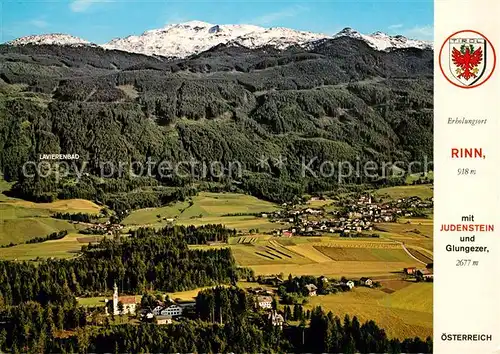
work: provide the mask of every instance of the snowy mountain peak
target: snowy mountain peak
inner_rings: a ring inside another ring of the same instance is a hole
[[[379,31],[377,31],[371,34],[372,37],[376,37],[385,38],[390,37],[387,33]]]
[[[219,25],[216,25],[209,28],[209,33],[217,33],[222,31],[222,30]]]
[[[202,21],[194,20],[190,21],[189,21],[177,24],[170,24],[165,27],[169,27],[173,26],[178,27],[193,27],[193,28],[197,27],[206,28],[212,27],[215,25],[213,24]]]
[[[7,44],[14,45],[38,44],[40,45],[44,44],[59,45],[63,46],[65,45],[69,45],[73,46],[78,45],[90,45],[90,42],[80,38],[71,35],[59,33],[52,33],[54,34],[33,35],[21,37],[7,43]]]
[[[327,37],[325,35],[279,27],[266,28],[254,25],[238,24],[215,24],[199,21],[191,21],[178,24],[169,24],[163,28],[146,31],[141,35],[114,39],[102,47],[109,49],[115,49],[152,55],[159,55],[173,57],[184,57],[204,51],[220,44],[236,44],[254,48],[270,45],[280,49],[283,49],[291,45],[301,44]]]
[[[347,27],[342,30],[333,36],[334,38],[345,37],[345,36],[362,40],[375,49],[381,51],[385,51],[394,49],[407,48],[432,49],[433,47],[432,42],[428,41],[409,39],[401,35],[392,36],[380,31],[375,32],[370,35],[365,35],[349,27]]]
[[[356,36],[360,35],[360,33],[352,28],[350,27],[345,27],[345,28],[338,32],[334,37],[341,36]]]

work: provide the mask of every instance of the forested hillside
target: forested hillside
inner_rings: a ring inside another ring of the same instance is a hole
[[[278,201],[286,201],[303,192],[330,188],[339,181],[336,176],[314,180],[301,174],[302,161],[318,156],[311,168],[317,168],[322,161],[421,161],[425,155],[432,160],[432,103],[433,52],[429,50],[404,49],[387,52],[374,51],[366,43],[350,38],[338,38],[317,43],[307,50],[296,47],[281,51],[271,48],[251,49],[222,45],[184,60],[152,57],[91,47],[25,46],[0,45],[0,168],[6,180],[18,181],[13,192],[23,197],[39,201],[80,197],[114,204],[119,209],[161,205],[192,194],[191,181],[195,179],[217,182],[224,186],[236,186],[257,196]],[[159,177],[157,164],[152,167],[153,178],[128,179],[106,166],[145,161],[176,163],[180,161],[220,162],[226,167],[237,161],[242,167],[242,176],[226,173],[224,177],[206,176],[198,165],[192,170],[184,166],[190,177],[167,174]],[[39,161],[39,154],[60,154],[79,154],[80,160],[69,161],[73,172],[85,168],[76,185],[74,174],[62,179],[33,177],[23,177],[22,166],[27,161]],[[287,160],[284,165],[276,165],[273,159],[280,156]],[[147,196],[130,193],[141,188],[148,191]],[[258,163],[262,157],[268,159],[269,167]],[[351,176],[346,182],[363,182]]]
[[[198,228],[173,227],[155,231],[151,229],[141,229],[122,239],[105,239],[98,243],[82,247],[81,257],[68,260],[50,260],[37,263],[23,262],[0,261],[0,296],[3,304],[15,305],[29,301],[35,301],[45,304],[50,302],[73,303],[76,296],[86,295],[95,292],[106,292],[116,282],[121,284],[123,291],[134,293],[139,293],[149,289],[168,291],[179,291],[217,284],[235,283],[239,274],[245,274],[246,270],[238,270],[230,249],[188,250],[188,244],[196,244],[208,239],[215,239],[225,235],[234,234],[234,230],[228,230],[219,225],[211,225]]]

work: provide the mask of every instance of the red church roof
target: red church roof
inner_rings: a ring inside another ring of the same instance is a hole
[[[122,303],[123,304],[136,304],[136,300],[135,296],[122,296],[118,298],[118,301]]]

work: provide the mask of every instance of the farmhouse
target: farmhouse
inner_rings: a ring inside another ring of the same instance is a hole
[[[257,303],[260,308],[265,309],[271,309],[272,307],[272,297],[270,296],[258,296],[257,299]]]
[[[311,296],[316,296],[317,294],[316,295],[317,287],[313,284],[308,284],[305,286],[308,292],[308,295]]]
[[[423,270],[418,269],[420,270],[416,270],[415,275],[416,278],[421,280],[428,281],[433,281],[433,273],[431,270],[427,269],[421,269]]]
[[[259,282],[260,283],[273,286],[279,286],[283,281],[282,279],[276,276],[271,276],[273,277],[266,277],[262,278]]]
[[[416,267],[410,267],[408,268],[404,268],[403,270],[406,275],[414,275],[416,271]]]
[[[159,325],[171,324],[172,322],[172,318],[169,316],[156,316],[155,319],[155,323]]]
[[[112,313],[113,315],[130,314],[135,314],[137,306],[135,296],[123,296],[119,297],[118,292],[118,288],[115,282],[114,286],[113,301],[105,300],[106,305],[105,308],[105,313],[107,314]],[[123,309],[120,309],[120,303],[123,307]]]
[[[362,285],[370,287],[373,286],[373,281],[369,278],[363,277],[359,280],[361,286]]]

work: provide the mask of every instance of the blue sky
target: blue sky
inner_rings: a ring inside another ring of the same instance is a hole
[[[267,27],[280,26],[328,34],[333,34],[345,27],[351,27],[363,33],[371,33],[378,30],[391,34],[402,34],[412,38],[433,39],[433,0],[356,0],[286,1],[282,0],[273,2],[262,1],[222,0],[217,1],[201,0],[170,1],[98,0],[30,0],[19,1],[9,0],[0,0],[0,43],[25,35],[48,33],[68,33],[96,43],[104,43],[116,37],[122,37],[133,34],[140,34],[147,30],[162,27],[166,24],[197,20],[218,24],[235,24],[248,23]]]

